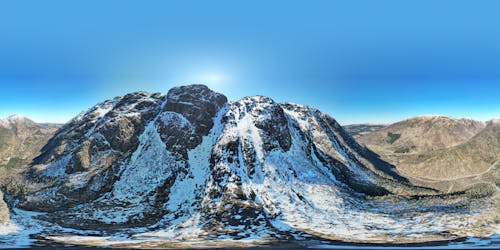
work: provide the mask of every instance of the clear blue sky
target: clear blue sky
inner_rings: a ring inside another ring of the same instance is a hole
[[[500,1],[278,1],[21,1],[0,1],[0,117],[18,113],[40,121],[64,122],[99,101],[138,90],[166,93],[170,87],[190,83],[204,83],[234,100],[249,95],[266,95],[278,101],[289,101],[314,106],[330,114],[343,124],[365,122],[390,122],[421,114],[440,114],[486,120],[500,115]]]

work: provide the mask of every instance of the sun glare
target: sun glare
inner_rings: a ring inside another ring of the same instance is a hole
[[[222,76],[218,74],[210,74],[206,76],[206,79],[209,81],[214,82],[218,82],[222,80]]]
[[[219,73],[207,73],[209,74],[205,74],[200,77],[201,78],[200,80],[205,83],[211,85],[220,85],[225,84],[227,80],[227,76],[224,75]]]

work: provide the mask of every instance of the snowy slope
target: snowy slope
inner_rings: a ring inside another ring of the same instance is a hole
[[[464,200],[461,196],[443,197],[433,196],[433,191],[413,187],[387,164],[354,141],[333,118],[310,107],[288,103],[279,104],[264,96],[246,97],[233,103],[201,84],[173,88],[167,95],[138,92],[103,102],[77,116],[52,139],[26,175],[30,183],[27,195],[19,198],[18,208],[39,211],[29,223],[39,225],[47,239],[72,243],[123,246],[134,245],[161,246],[164,242],[197,241],[223,241],[266,242],[278,240],[315,238],[360,242],[405,242],[453,239],[462,236],[483,236],[498,232],[498,225],[491,219],[495,212],[495,199]],[[21,228],[30,227],[17,216],[13,216],[13,224]],[[87,230],[98,230],[89,239]],[[59,235],[70,230],[70,235]]]

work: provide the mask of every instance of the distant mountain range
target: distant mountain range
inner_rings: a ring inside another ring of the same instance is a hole
[[[347,133],[349,133],[352,137],[356,138],[362,135],[375,131],[385,128],[388,125],[382,124],[350,124],[352,125],[347,125],[343,126]]]
[[[447,118],[420,118],[397,125],[375,128],[367,126],[349,130],[357,133],[357,140],[366,144],[369,149],[359,144],[333,118],[318,110],[304,105],[276,102],[265,96],[250,96],[233,102],[203,85],[191,85],[173,88],[166,94],[137,92],[107,100],[83,112],[62,127],[42,146],[40,154],[28,154],[24,159],[33,159],[12,188],[4,190],[11,209],[9,222],[31,230],[29,235],[17,231],[0,238],[0,242],[12,242],[27,237],[72,244],[94,244],[124,247],[153,247],[184,246],[194,241],[211,241],[222,242],[240,240],[262,244],[272,242],[314,240],[371,243],[403,243],[453,240],[468,236],[484,237],[495,233],[498,225],[498,193],[494,183],[478,183],[451,194],[420,183],[402,167],[393,165],[393,155],[418,154],[447,150],[476,141],[497,138],[496,122],[485,124],[472,121],[439,121]],[[444,134],[437,139],[419,138],[426,134],[433,136]],[[33,132],[42,129],[32,124]],[[475,169],[463,168],[464,173]],[[363,133],[364,128],[373,132]],[[0,203],[0,224],[2,207]]]
[[[476,121],[469,119],[455,119],[444,116],[419,116],[361,133],[353,134],[357,141],[379,154],[385,160],[395,165],[401,173],[417,184],[445,190],[450,192],[464,189],[475,183],[495,183],[500,174],[496,165],[500,159],[500,125],[497,119],[486,122]]]
[[[28,165],[34,157],[35,157],[39,154],[41,149],[61,126],[56,124],[38,124],[31,120],[25,117],[17,115],[13,115],[6,118],[0,118],[0,168],[17,168],[24,165]]]

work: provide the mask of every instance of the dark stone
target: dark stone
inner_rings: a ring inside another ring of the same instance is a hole
[[[227,103],[227,99],[224,95],[214,92],[204,85],[188,85],[190,86],[185,86],[173,88],[167,93],[167,102],[163,110],[164,111],[172,111],[181,114],[195,126],[195,134],[198,136],[206,136],[213,126],[213,118],[222,106]]]

